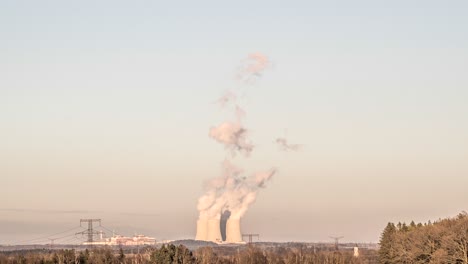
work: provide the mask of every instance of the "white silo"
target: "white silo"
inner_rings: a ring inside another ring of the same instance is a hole
[[[220,219],[210,219],[209,221],[208,219],[208,223],[207,228],[208,226],[207,235],[207,241],[217,242],[221,242],[222,240],[222,238],[220,228]]]
[[[229,243],[238,243],[243,242],[240,227],[240,219],[233,219],[231,218],[227,220],[226,227],[226,242]]]
[[[354,247],[354,251],[353,256],[357,258],[358,256],[359,258],[359,249],[356,245],[356,247]]]
[[[207,240],[208,230],[208,220],[204,219],[199,219],[197,222],[196,240],[201,240],[205,241]]]

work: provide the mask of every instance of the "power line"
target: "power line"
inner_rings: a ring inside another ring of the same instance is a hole
[[[50,243],[53,247],[55,241],[59,241],[66,238],[73,237],[71,238],[76,238],[76,235],[74,234],[70,234],[68,235],[67,235],[59,237],[51,238],[53,237],[48,238],[45,240],[41,240],[38,242],[36,243],[42,242],[40,241],[45,242],[51,241],[50,242]]]
[[[102,225],[100,225],[100,227],[114,234],[121,235],[123,235],[119,233],[114,231],[115,230],[111,230]]]
[[[84,241],[79,239],[75,236],[73,237],[72,237],[69,239],[65,240],[60,243],[65,244],[71,241],[78,241],[76,242],[81,243]]]
[[[19,241],[15,242],[17,243],[13,243],[11,244],[17,245],[21,243],[25,243],[34,241],[38,242],[41,241],[47,241],[51,237],[72,231],[83,227],[74,227],[74,228],[64,231],[52,234],[39,237],[31,239]],[[37,240],[39,240],[40,241],[35,241]]]
[[[69,237],[73,237],[71,236],[76,237],[76,234],[71,234],[69,235],[68,235],[56,238],[54,239],[58,240]]]

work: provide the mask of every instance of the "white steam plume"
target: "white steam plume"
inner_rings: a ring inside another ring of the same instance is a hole
[[[200,213],[200,218],[205,219],[213,218],[217,217],[221,210],[222,209],[216,210],[214,208],[216,203],[220,203],[219,199],[222,195],[226,188],[228,186],[232,185],[232,179],[237,179],[242,170],[236,167],[227,160],[225,160],[222,165],[223,168],[221,176],[211,179],[205,183],[206,193],[199,198],[197,208]]]
[[[281,150],[286,151],[297,151],[301,149],[302,147],[302,145],[296,144],[289,144],[286,138],[277,138],[276,140],[276,144],[278,145]]]
[[[223,211],[229,210],[231,213],[231,218],[238,219],[242,217],[248,209],[251,204],[255,202],[259,189],[264,188],[266,184],[273,176],[276,172],[275,168],[265,172],[260,172],[248,177],[241,177],[240,175],[242,171],[226,160],[223,164],[223,175],[208,182],[207,187],[208,191],[198,200],[198,209],[200,213],[200,219],[219,219]]]
[[[209,132],[209,136],[214,139],[220,143],[224,144],[225,148],[231,151],[232,155],[235,155],[236,150],[237,151],[246,155],[247,157],[252,151],[254,146],[248,141],[247,136],[247,130],[243,127],[239,121],[235,122],[225,122],[221,124],[216,127],[212,127]]]
[[[226,91],[220,98],[215,101],[215,102],[223,108],[227,106],[232,102],[235,102],[237,99],[237,97],[234,93],[230,91]]]
[[[218,177],[212,179],[206,182],[205,187],[206,193],[199,198],[197,208],[199,212],[199,220],[219,220],[223,212],[229,210],[231,214],[230,218],[237,219],[241,218],[246,212],[251,204],[255,202],[259,190],[265,187],[267,183],[273,176],[276,172],[275,168],[267,171],[255,173],[247,177],[243,173],[243,171],[232,164],[229,160],[224,160],[223,164],[222,174]],[[227,150],[231,151],[233,157],[237,153],[241,153],[248,157],[253,150],[254,146],[248,139],[248,131],[242,124],[242,120],[246,115],[244,110],[239,107],[237,96],[232,91],[227,91],[216,101],[221,107],[234,106],[235,121],[227,121],[223,122],[217,126],[211,127],[209,131],[209,136],[218,142],[224,145]],[[260,53],[252,53],[244,61],[238,72],[237,79],[246,84],[254,83],[270,65],[269,58]]]
[[[231,195],[231,198],[226,206],[226,210],[230,210],[232,219],[239,219],[244,216],[250,205],[255,202],[259,189],[265,187],[267,182],[271,179],[276,172],[276,169],[272,169],[265,172],[260,172],[253,175],[237,186],[237,187]]]
[[[209,131],[209,136],[225,146],[225,148],[231,151],[232,156],[235,156],[236,151],[240,152],[247,156],[252,152],[254,145],[248,141],[247,136],[247,129],[242,126],[242,120],[246,115],[244,110],[240,106],[236,104],[234,109],[235,111],[236,121],[226,121],[215,127],[211,127]],[[232,102],[236,103],[236,95],[228,90],[217,102],[222,106],[226,106],[228,103]]]
[[[249,54],[247,58],[243,60],[241,65],[238,70],[236,75],[236,79],[246,84],[254,84],[257,80],[257,79],[261,77],[263,73],[271,64],[271,63],[267,56],[258,52],[256,53]]]

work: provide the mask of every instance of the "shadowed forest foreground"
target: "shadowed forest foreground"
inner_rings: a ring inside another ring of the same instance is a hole
[[[396,225],[392,223],[388,223],[381,236],[380,243],[379,257],[380,263],[385,264],[401,263],[404,264],[408,263],[461,264],[468,264],[468,214],[465,211],[454,218],[448,218],[439,220],[433,223],[429,222],[424,224],[416,224],[412,222],[408,225],[400,223]]]
[[[341,251],[319,251],[314,252],[314,249],[303,247],[281,247],[264,249],[252,245],[241,247],[204,247],[191,251],[182,245],[177,246],[170,244],[155,248],[149,247],[141,249],[139,253],[125,251],[121,248],[117,250],[108,247],[104,248],[86,249],[87,250],[77,251],[73,249],[55,250],[42,250],[7,252],[0,254],[0,264],[9,263],[19,264],[28,263],[81,264],[90,263],[97,264],[150,263],[173,264],[179,263],[184,264],[198,263],[203,264],[212,264],[270,263],[278,264],[297,263],[357,263],[377,263],[377,251],[373,250],[365,251],[358,257],[353,257],[353,252],[349,250]]]

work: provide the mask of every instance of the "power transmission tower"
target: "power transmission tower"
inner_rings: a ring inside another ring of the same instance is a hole
[[[50,245],[50,249],[52,249],[54,246],[54,241],[58,238],[47,238],[51,241]]]
[[[76,233],[77,234],[87,235],[88,237],[88,238],[87,242],[91,244],[93,243],[94,239],[93,239],[95,234],[100,234],[100,232],[98,231],[94,231],[93,228],[93,222],[98,222],[100,226],[101,224],[101,219],[80,219],[80,227],[81,227],[83,222],[88,223],[88,229],[84,231]]]
[[[339,240],[345,237],[341,236],[342,237],[335,237],[331,236],[329,237],[335,240],[335,250],[338,250]]]
[[[259,234],[242,234],[242,238],[244,239],[244,237],[248,237],[249,241],[248,243],[250,243],[248,244],[252,243],[253,239],[253,237],[257,237],[259,241]]]

